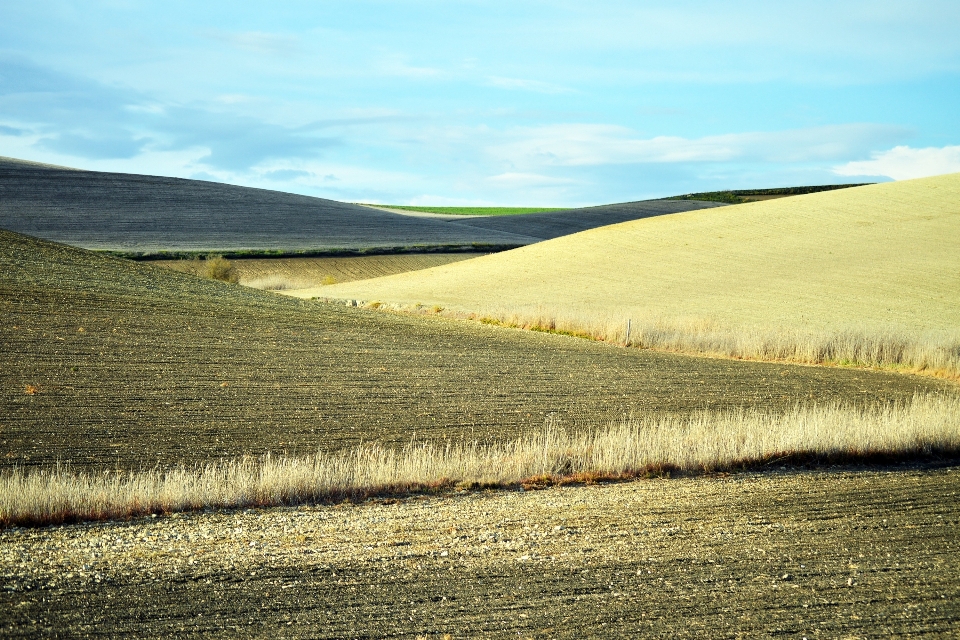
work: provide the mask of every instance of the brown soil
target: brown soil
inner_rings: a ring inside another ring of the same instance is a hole
[[[364,441],[403,442],[416,438],[512,438],[520,429],[539,428],[550,414],[569,424],[595,425],[635,412],[688,412],[704,408],[755,406],[777,411],[805,401],[868,404],[906,399],[919,392],[943,389],[947,384],[917,377],[861,371],[690,358],[615,347],[579,339],[429,318],[409,317],[300,300],[206,280],[0,231],[0,467],[46,465],[67,460],[77,467],[136,467],[198,462],[237,455],[334,449]]]
[[[475,493],[383,503],[195,514],[118,523],[0,532],[0,634],[6,637],[175,636],[357,638],[414,637],[569,638],[596,637],[796,637],[819,638],[956,637],[960,632],[960,470],[952,469],[798,473],[645,481],[601,487],[579,487],[520,493]]]

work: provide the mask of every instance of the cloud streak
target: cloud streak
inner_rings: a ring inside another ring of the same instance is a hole
[[[115,87],[49,70],[21,59],[0,59],[0,78],[7,80],[0,87],[0,115],[15,121],[16,126],[0,122],[0,133],[10,135],[28,126],[37,137],[35,147],[62,155],[95,160],[133,158],[146,151],[173,151],[202,148],[207,150],[200,162],[213,168],[243,171],[271,158],[313,158],[342,142],[336,135],[316,129],[300,130],[234,112],[218,102],[217,106],[161,104],[154,98],[129,88]]]
[[[911,179],[960,172],[960,146],[913,148],[906,146],[898,146],[886,151],[873,153],[870,160],[849,162],[832,169],[835,174],[843,176],[885,176],[897,180]]]
[[[551,95],[567,93],[573,92],[573,89],[560,85],[534,80],[513,78],[494,76],[490,76],[487,81],[488,86],[511,90],[519,90]]]
[[[301,48],[299,38],[293,35],[272,33],[258,31],[236,32],[230,32],[213,29],[205,31],[203,35],[209,39],[226,44],[236,49],[252,53],[279,56],[287,56],[299,52]]]
[[[553,187],[576,184],[576,180],[568,178],[556,177],[531,173],[511,172],[507,172],[492,176],[486,179],[488,183],[500,188],[515,189],[534,188]]]
[[[544,205],[596,204],[695,191],[840,182],[848,175],[907,176],[951,170],[960,136],[960,42],[954,34],[960,6],[948,0],[896,0],[875,4],[772,3],[744,0],[718,5],[696,0],[669,5],[613,0],[597,6],[566,2],[543,5],[495,0],[479,3],[360,0],[348,3],[240,4],[211,0],[201,9],[185,4],[93,3],[76,12],[49,0],[9,4],[0,23],[0,154],[77,167],[208,178],[351,200],[377,199],[399,203],[422,200]]]
[[[736,133],[692,138],[673,136],[639,137],[635,131],[625,127],[602,124],[561,124],[513,131],[514,140],[493,146],[489,153],[516,166],[586,166],[649,163],[715,163],[737,161],[788,163],[834,160],[856,154],[905,136],[909,132],[902,127],[864,124],[837,125],[785,131]]]
[[[406,60],[404,56],[395,55],[391,55],[380,61],[378,68],[380,72],[385,75],[414,79],[433,79],[442,77],[446,75],[442,69],[432,67],[411,65]]]

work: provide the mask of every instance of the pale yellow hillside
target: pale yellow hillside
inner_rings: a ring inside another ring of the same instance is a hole
[[[618,317],[710,318],[724,325],[835,330],[851,327],[897,327],[911,331],[960,328],[960,173],[937,177],[868,186],[644,219],[600,228],[513,250],[426,270],[298,292],[302,295],[439,306],[470,311],[541,309],[544,314],[603,313]]]

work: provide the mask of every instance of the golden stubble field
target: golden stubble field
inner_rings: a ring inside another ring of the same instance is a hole
[[[960,174],[853,188],[720,208],[678,213],[603,227],[459,264],[372,280],[343,284],[326,294],[388,302],[434,304],[469,309],[495,306],[551,308],[663,314],[681,317],[706,317],[739,325],[801,326],[819,329],[841,328],[862,323],[900,325],[918,329],[956,329],[960,322]]]
[[[960,354],[960,173],[938,177],[867,186],[657,217],[603,227],[463,263],[292,294],[388,303],[407,308],[420,305],[470,313],[518,325],[536,325],[591,334],[623,342],[627,319],[633,320],[633,341],[680,351],[803,361],[859,359],[957,373]],[[841,348],[834,344],[845,341],[854,345]]]

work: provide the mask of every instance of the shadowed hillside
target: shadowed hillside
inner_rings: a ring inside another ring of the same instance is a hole
[[[520,246],[540,239],[488,229],[449,225],[439,221],[399,215],[365,207],[330,200],[203,181],[139,175],[74,170],[0,158],[0,228],[86,248],[148,254],[163,251],[205,251],[262,250],[305,251],[410,248],[415,246],[456,247],[478,244],[502,248]]]
[[[399,214],[382,209],[317,198],[196,180],[78,170],[0,157],[0,228],[91,249],[146,255],[162,252],[198,252],[265,251],[328,253],[371,250],[375,252],[433,249],[506,249],[627,220],[722,205],[708,202],[657,200],[517,216],[452,220]]]

